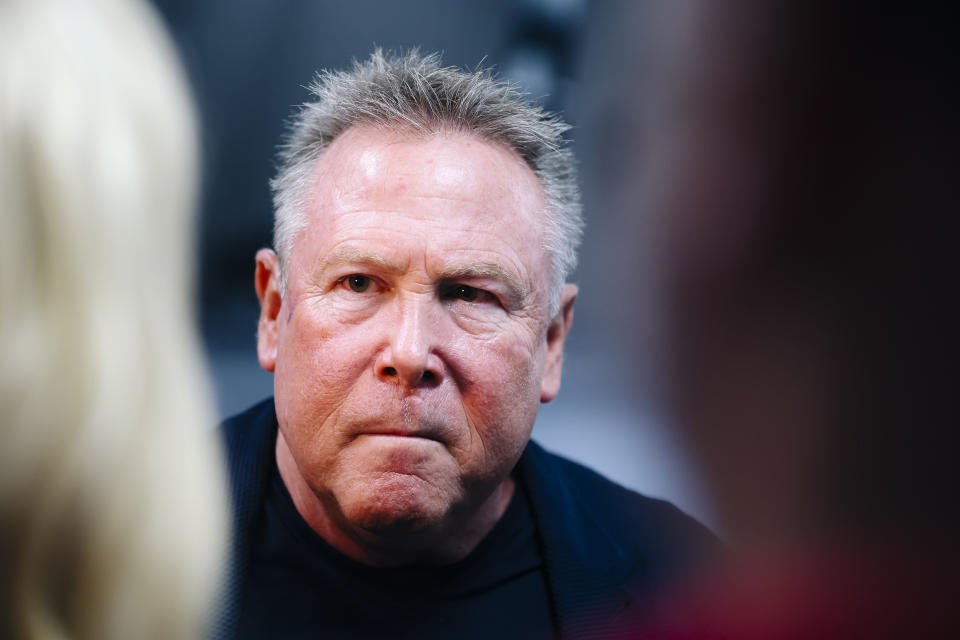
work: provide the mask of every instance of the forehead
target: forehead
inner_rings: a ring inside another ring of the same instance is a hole
[[[406,196],[429,195],[416,190],[434,191],[436,196],[452,196],[454,191],[466,202],[483,202],[492,214],[495,207],[507,206],[521,222],[540,225],[544,204],[542,188],[535,174],[518,154],[503,144],[486,140],[470,133],[447,131],[424,133],[369,126],[354,126],[339,136],[320,159],[315,170],[314,194],[318,204],[348,205],[373,198],[401,199]]]
[[[329,250],[343,242],[400,253],[419,245],[434,261],[456,254],[467,260],[471,254],[487,253],[489,258],[498,256],[534,277],[543,277],[549,263],[543,245],[545,199],[539,180],[522,158],[511,149],[468,133],[452,132],[421,134],[365,126],[351,128],[336,139],[316,164],[307,232],[314,250]]]

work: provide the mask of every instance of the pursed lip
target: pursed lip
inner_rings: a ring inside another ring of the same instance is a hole
[[[440,439],[428,433],[418,432],[406,432],[398,430],[378,430],[376,431],[364,431],[357,434],[357,437],[364,436],[375,436],[401,438],[418,439],[433,441],[443,443]]]

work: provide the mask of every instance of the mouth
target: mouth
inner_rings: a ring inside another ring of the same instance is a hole
[[[366,431],[358,434],[357,437],[365,436],[372,437],[377,437],[403,439],[431,441],[443,444],[441,440],[434,436],[426,433],[407,432],[388,430],[382,431]]]

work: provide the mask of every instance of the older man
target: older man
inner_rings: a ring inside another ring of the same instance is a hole
[[[582,224],[573,161],[563,142],[564,123],[521,100],[513,89],[483,71],[465,73],[441,66],[437,56],[375,54],[346,73],[322,73],[292,128],[275,181],[275,252],[265,249],[257,254],[255,284],[261,304],[257,350],[261,366],[275,374],[275,397],[224,424],[233,473],[238,536],[226,631],[244,637],[550,637],[610,631],[627,608],[643,606],[644,596],[711,540],[705,530],[669,505],[638,496],[569,461],[547,453],[529,441],[538,406],[554,398],[560,386],[564,341],[570,328],[577,288],[565,281],[573,267]]]

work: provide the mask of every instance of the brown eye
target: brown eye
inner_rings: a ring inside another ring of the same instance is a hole
[[[444,300],[448,301],[452,303],[459,302],[471,303],[471,306],[476,305],[485,305],[489,303],[498,304],[496,296],[489,291],[479,288],[464,284],[456,283],[451,284],[440,287],[440,297]]]
[[[362,275],[355,274],[347,277],[346,282],[350,289],[355,292],[360,293],[365,292],[369,287],[371,283],[371,279],[369,277]]]
[[[455,298],[469,302],[473,302],[478,298],[479,290],[473,287],[466,285],[457,285],[453,292]]]

